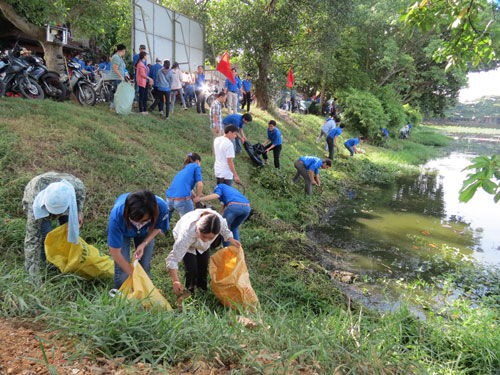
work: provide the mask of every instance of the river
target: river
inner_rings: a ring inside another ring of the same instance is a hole
[[[410,282],[417,280],[431,282],[441,275],[452,272],[457,262],[470,259],[480,264],[492,267],[500,266],[500,206],[494,203],[493,196],[480,189],[468,203],[459,202],[459,191],[468,172],[463,170],[477,154],[481,145],[475,141],[473,153],[461,137],[449,149],[446,155],[430,161],[421,167],[423,173],[411,179],[403,179],[392,185],[381,187],[369,187],[347,192],[345,198],[333,209],[324,216],[322,224],[308,231],[309,237],[334,257],[339,270],[351,272],[356,275],[358,283],[341,285],[342,289],[353,298],[386,310],[388,305],[392,309],[399,304],[399,293],[387,298],[387,287],[384,291],[385,299],[373,289],[382,279]],[[378,283],[372,283],[368,293],[363,281],[377,279]],[[481,149],[491,154],[491,143]]]

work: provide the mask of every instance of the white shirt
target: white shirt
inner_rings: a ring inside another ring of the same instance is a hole
[[[179,220],[173,230],[173,234],[175,242],[172,250],[166,259],[166,265],[168,269],[178,269],[178,263],[182,261],[186,253],[196,254],[196,252],[203,253],[208,250],[210,246],[216,237],[212,240],[207,242],[202,241],[197,235],[196,230],[196,224],[202,214],[206,212],[217,215],[221,223],[221,229],[220,233],[226,241],[231,238],[233,238],[233,234],[229,229],[227,222],[220,214],[213,210],[209,209],[197,209],[183,215]]]
[[[235,152],[233,143],[225,136],[221,136],[214,139],[214,151],[215,155],[214,172],[216,178],[233,179],[233,174],[228,165],[227,158],[235,158]]]
[[[321,131],[325,134],[327,135],[336,127],[336,123],[335,120],[331,119],[330,119],[325,122],[325,124],[321,127]]]
[[[182,71],[181,73],[180,69],[177,68],[172,70],[173,76],[173,81],[171,86],[171,90],[177,90],[182,88],[182,84],[181,79]]]

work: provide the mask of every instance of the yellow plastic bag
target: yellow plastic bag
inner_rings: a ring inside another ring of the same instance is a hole
[[[157,306],[166,307],[167,310],[172,311],[172,307],[162,295],[159,290],[155,287],[147,274],[144,270],[140,263],[136,259],[132,266],[134,270],[132,276],[127,278],[120,288],[119,291],[127,296],[128,300],[134,298],[142,301],[143,305],[147,307]]]
[[[107,277],[112,278],[114,274],[114,262],[111,257],[103,254],[95,247],[86,243],[80,236],[79,239],[79,244],[75,244],[67,242],[67,235],[68,229],[66,223],[49,232],[45,241],[45,250],[47,261],[53,264],[63,273],[73,272],[81,276],[86,278]]]
[[[215,295],[226,307],[230,307],[236,309],[240,306],[247,308],[253,308],[259,304],[258,298],[253,289],[250,282],[248,270],[245,261],[243,249],[232,246],[229,246],[220,250],[210,257],[209,269],[209,273],[211,277],[211,286]]]

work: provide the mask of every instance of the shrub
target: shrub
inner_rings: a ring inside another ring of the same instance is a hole
[[[423,118],[422,115],[418,109],[416,108],[411,107],[409,104],[405,104],[403,107],[406,114],[407,121],[409,121],[413,126],[417,126],[421,123]]]
[[[388,120],[387,116],[384,112],[383,106],[377,97],[367,91],[350,90],[344,100],[345,108],[343,115],[343,119],[349,129],[353,129],[359,132],[363,135],[372,138],[376,135],[380,128],[388,126]]]
[[[394,91],[391,86],[384,86],[376,90],[375,94],[381,102],[388,120],[388,124],[387,128],[392,135],[398,134],[399,129],[404,126],[407,116],[403,107],[401,99]]]

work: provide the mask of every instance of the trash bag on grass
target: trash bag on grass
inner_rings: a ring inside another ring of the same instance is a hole
[[[243,249],[232,246],[229,246],[220,250],[210,257],[209,272],[211,279],[211,286],[215,295],[226,307],[230,307],[237,310],[239,306],[252,309],[259,305],[258,298],[251,285],[248,270],[245,261]]]
[[[135,97],[135,90],[132,84],[127,82],[123,81],[118,85],[116,92],[114,96],[114,101],[115,109],[116,113],[123,115],[129,115],[132,109],[133,102]]]
[[[68,243],[67,238],[68,228],[67,223],[60,226],[48,233],[45,242],[45,250],[47,261],[53,264],[63,273],[73,272],[83,277],[88,278],[107,277],[112,278],[114,274],[114,262],[111,257],[103,254],[95,247],[88,244],[79,236],[79,244]]]
[[[155,287],[147,274],[144,270],[139,261],[135,260],[132,266],[134,270],[131,277],[129,276],[119,289],[122,294],[126,295],[128,299],[135,299],[140,300],[145,307],[149,307],[158,306],[163,307],[172,312],[172,307],[156,287]]]

